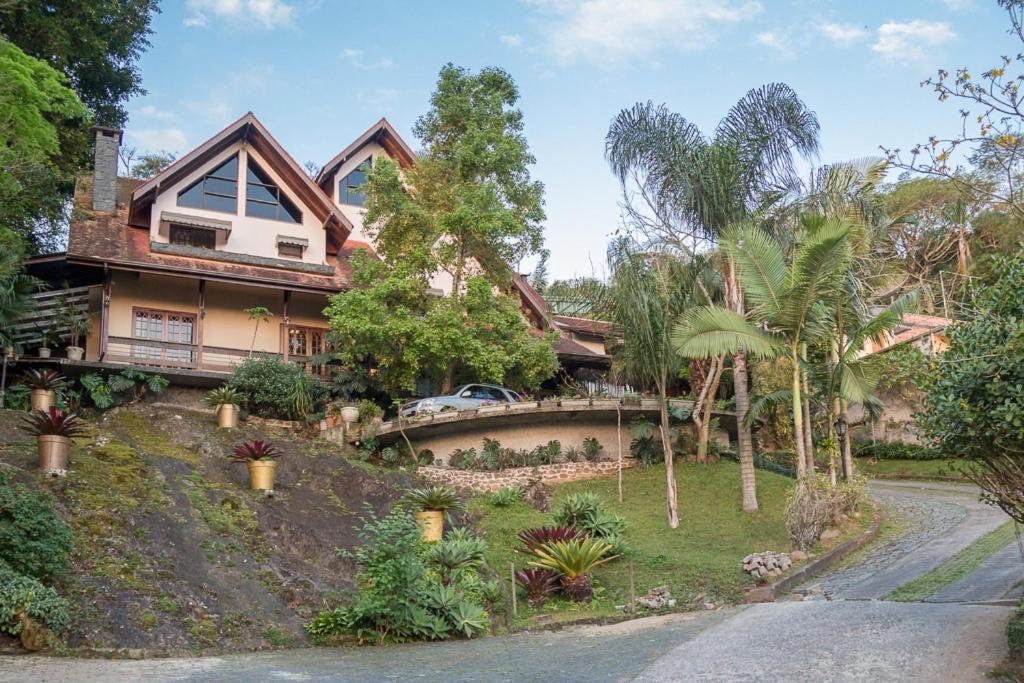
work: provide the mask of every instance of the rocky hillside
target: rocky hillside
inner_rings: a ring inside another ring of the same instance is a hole
[[[160,651],[246,650],[305,644],[302,626],[313,613],[351,590],[355,569],[351,561],[337,557],[336,548],[353,548],[365,505],[381,510],[412,482],[407,475],[385,471],[344,458],[334,443],[245,426],[233,432],[217,430],[212,416],[193,409],[152,403],[111,410],[90,423],[88,436],[76,439],[68,477],[44,481],[37,467],[34,441],[17,429],[21,414],[0,410],[0,462],[18,469],[15,480],[51,491],[76,538],[72,567],[56,588],[71,602],[73,623],[64,640],[70,648],[141,648]],[[274,498],[249,490],[246,467],[225,457],[234,443],[245,438],[269,438],[286,453],[279,462]]]

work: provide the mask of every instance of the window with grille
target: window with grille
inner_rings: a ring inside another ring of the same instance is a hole
[[[210,249],[215,249],[216,245],[216,234],[213,230],[183,226],[175,225],[171,225],[169,232],[169,240],[171,244]]]
[[[134,308],[132,334],[134,339],[187,344],[194,344],[195,315],[190,313]],[[192,349],[170,348],[132,344],[132,357],[141,361],[151,361],[155,363],[168,362],[177,365],[192,365],[194,358]]]
[[[237,213],[238,177],[238,155],[236,154],[177,194],[177,202],[178,206],[204,209],[228,213]]]

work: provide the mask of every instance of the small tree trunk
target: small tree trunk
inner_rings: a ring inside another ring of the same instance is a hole
[[[251,342],[249,353],[249,357],[253,357],[255,343],[257,336],[260,319],[256,319],[256,325],[255,323],[254,333]]]
[[[793,422],[793,439],[796,451],[797,471],[798,478],[803,476],[807,470],[807,464],[803,425],[803,410],[801,394],[801,375],[797,349],[793,348],[791,354],[794,366],[793,366],[791,382]]]
[[[673,457],[669,435],[669,419],[665,384],[663,380],[659,392],[660,431],[665,461],[667,493],[667,511],[669,527],[673,529],[677,528],[679,524],[677,506],[677,494],[675,478]]]
[[[621,410],[619,405],[616,405],[617,421],[617,432],[618,454],[617,472],[618,484],[618,497],[619,503],[623,503],[623,455],[622,446],[621,423]]]
[[[756,477],[753,458],[753,446],[750,427],[744,424],[749,407],[747,359],[745,352],[740,351],[733,356],[733,375],[736,404],[737,436],[741,476],[742,496],[742,509],[747,512],[754,512],[758,510],[756,495]],[[745,313],[742,289],[740,285],[734,263],[730,259],[726,266],[725,288],[726,292],[726,305],[732,311],[741,315]]]
[[[804,430],[805,451],[807,459],[807,467],[808,471],[814,471],[816,467],[814,459],[813,436],[813,425],[811,419],[809,381],[806,371],[801,370],[802,382],[802,392],[803,396],[802,403]],[[801,357],[806,363],[807,353],[807,349],[806,344],[801,344]]]
[[[853,479],[855,475],[855,467],[852,458],[852,449],[850,436],[848,432],[841,445],[845,480],[849,481]],[[840,399],[840,416],[849,425],[848,412],[848,406],[846,400]]]
[[[710,436],[709,431],[715,396],[724,370],[724,357],[716,357],[711,360],[711,365],[705,377],[703,385],[694,404],[692,418],[697,428],[698,443],[696,459],[698,463],[707,463]]]

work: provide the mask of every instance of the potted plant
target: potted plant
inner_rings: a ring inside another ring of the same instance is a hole
[[[52,344],[57,340],[57,336],[54,331],[49,328],[40,328],[39,333],[39,347],[37,351],[38,358],[50,358],[52,354]]]
[[[349,404],[341,407],[340,414],[343,421],[346,425],[350,424],[359,420],[360,416],[360,410],[358,406]]]
[[[218,427],[232,429],[238,427],[239,407],[244,398],[242,394],[234,388],[225,385],[214,389],[207,393],[204,399],[207,405],[215,408],[218,420]]]
[[[66,412],[51,406],[47,411],[35,411],[24,417],[24,429],[36,437],[40,468],[47,472],[57,472],[66,470],[72,437],[82,434],[82,422],[75,414]]]
[[[441,540],[443,536],[444,520],[445,514],[450,510],[464,510],[464,504],[453,489],[443,486],[433,486],[428,488],[411,489],[406,492],[406,498],[413,506],[419,510],[414,516],[421,530],[421,534],[424,541],[432,542]]]
[[[23,375],[23,381],[31,388],[30,401],[32,411],[47,411],[56,404],[56,390],[62,388],[66,379],[55,370],[49,369],[29,369]]]
[[[85,349],[78,344],[88,333],[90,329],[90,322],[88,318],[70,299],[69,295],[66,291],[60,301],[56,317],[59,327],[68,331],[69,345],[66,350],[67,358],[71,360],[82,360]]]
[[[282,455],[282,451],[271,443],[264,440],[249,440],[236,445],[230,457],[234,461],[247,463],[250,477],[250,488],[254,490],[273,490],[276,465],[276,459]]]

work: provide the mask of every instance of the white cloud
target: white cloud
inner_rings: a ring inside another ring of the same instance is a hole
[[[341,56],[348,60],[353,66],[359,69],[368,70],[389,68],[395,64],[391,59],[385,57],[375,60],[368,61],[364,59],[364,54],[362,50],[353,48],[347,48],[342,51]]]
[[[165,128],[163,129],[128,129],[128,137],[135,146],[143,150],[165,150],[179,152],[187,148],[187,137],[184,132],[177,128]]]
[[[254,23],[265,29],[271,29],[291,25],[294,19],[295,7],[282,0],[187,0],[186,6],[189,11],[183,22],[186,27],[204,27],[208,25],[210,16],[241,23]]]
[[[870,48],[889,62],[914,62],[924,60],[928,55],[928,49],[940,46],[954,39],[956,35],[947,23],[921,20],[914,20],[905,22],[886,22],[879,27],[875,41]]]
[[[776,52],[781,56],[788,58],[793,57],[793,52],[787,39],[774,32],[769,31],[757,34],[755,38],[755,43],[767,47]]]
[[[865,39],[869,36],[869,32],[863,28],[852,24],[828,23],[824,23],[818,27],[825,36],[837,44],[847,46]]]
[[[598,62],[614,62],[647,55],[665,48],[694,50],[702,48],[715,41],[715,27],[742,22],[761,12],[763,8],[758,0],[633,0],[625,5],[619,0],[526,0],[551,18],[547,28],[551,49],[563,64],[582,59]]]
[[[499,36],[499,41],[505,45],[512,47],[517,47],[522,45],[524,39],[518,34],[503,34]]]

